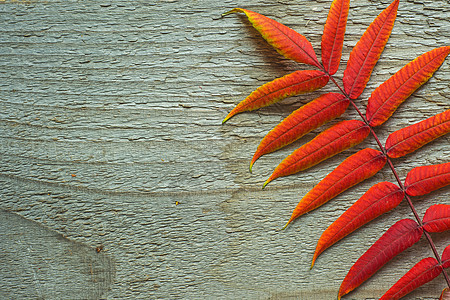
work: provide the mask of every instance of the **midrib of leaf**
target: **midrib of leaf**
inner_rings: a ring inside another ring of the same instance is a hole
[[[372,118],[369,120],[367,121],[371,121],[376,114],[377,114],[379,110],[385,106],[389,101],[398,91],[401,88],[405,85],[411,80],[412,80],[414,76],[426,67],[433,62],[443,54],[441,54],[436,56],[425,65],[419,69],[412,75],[403,83],[395,89],[395,91],[380,105],[372,115]],[[408,95],[410,95],[416,90],[414,90]],[[421,85],[425,83],[425,82],[421,84]],[[399,72],[401,71],[400,69]],[[405,98],[406,99],[408,96]]]
[[[409,187],[414,186],[419,183],[435,178],[439,178],[439,177],[447,175],[449,173],[442,173],[444,174],[439,174],[434,176],[430,176],[426,178],[424,178],[420,180],[416,181],[412,184],[407,187]]]

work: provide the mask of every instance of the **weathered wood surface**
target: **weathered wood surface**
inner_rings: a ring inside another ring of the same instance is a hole
[[[259,141],[275,124],[296,108],[318,95],[296,97],[257,112],[238,115],[222,126],[221,121],[234,105],[259,85],[294,70],[308,68],[283,59],[259,37],[245,19],[236,15],[220,18],[220,14],[234,7],[246,7],[274,18],[306,35],[319,54],[320,37],[330,1],[161,1],[8,1],[0,3],[1,32],[0,55],[0,183],[1,187],[0,298],[5,299],[28,297],[42,299],[110,299],[189,298],[334,299],[341,281],[353,262],[394,222],[412,215],[405,204],[350,236],[324,253],[310,272],[309,267],[316,242],[322,231],[370,186],[381,179],[394,181],[388,169],[297,221],[285,231],[280,231],[299,199],[320,179],[354,150],[350,150],[301,174],[274,181],[262,192],[261,185],[281,159],[314,135],[308,135],[292,146],[262,158],[255,164],[253,174],[248,174],[248,164]],[[450,12],[448,0],[402,1],[394,31],[368,86],[358,103],[362,105],[375,87],[407,62],[426,51],[450,43]],[[448,59],[429,83],[414,94],[388,122],[376,131],[384,139],[394,130],[449,108],[450,72]],[[346,299],[371,299],[378,297],[416,262],[432,253],[423,239],[390,263]],[[344,50],[344,61],[366,27],[389,2],[361,0],[352,2]],[[394,161],[402,177],[414,166],[447,162],[450,151],[448,135],[407,157]],[[409,299],[435,299],[445,285],[442,277],[410,294]],[[447,188],[415,200],[420,215],[433,203],[449,203]],[[449,234],[433,235],[440,252],[449,241]],[[376,145],[369,139],[356,149]],[[344,118],[358,117],[350,108]],[[336,91],[329,84],[325,91]],[[103,252],[94,250],[103,244]]]

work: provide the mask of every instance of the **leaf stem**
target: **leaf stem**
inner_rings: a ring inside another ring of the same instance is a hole
[[[386,157],[390,168],[397,182],[404,193],[407,202],[418,224],[422,227],[423,225],[422,221],[415,208],[410,197],[406,193],[405,188],[402,182],[399,177],[397,172],[391,160],[387,155],[385,147],[381,143],[373,128],[369,123],[366,117],[362,113],[356,105],[353,100],[349,98],[349,96],[343,89],[336,81],[333,76],[326,72],[331,80],[338,88],[345,97],[350,100],[350,102],[362,119],[370,128],[370,130],[379,147],[382,152]],[[434,243],[429,233],[424,230],[424,234],[431,248],[433,253],[437,260],[440,266],[442,265],[442,261]],[[449,288],[450,288],[450,279],[445,269],[442,267],[442,273],[446,281]],[[325,71],[325,70],[321,65],[321,69]]]

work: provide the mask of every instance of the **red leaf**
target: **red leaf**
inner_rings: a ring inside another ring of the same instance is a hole
[[[450,109],[425,120],[396,131],[389,135],[385,146],[388,156],[394,158],[401,157],[416,150],[435,139],[450,132]]]
[[[236,8],[222,15],[225,15],[238,12],[244,12],[253,26],[271,46],[275,48],[277,52],[287,58],[297,62],[312,65],[321,68],[311,44],[304,36],[284,25],[276,21],[257,13],[241,8]]]
[[[413,92],[427,81],[441,65],[450,52],[450,45],[432,50],[423,54],[410,62],[377,88],[373,92],[368,101],[368,105],[366,115],[368,121],[371,126],[378,126],[382,124],[394,113],[398,106],[408,98]]]
[[[264,107],[291,96],[314,91],[326,85],[330,77],[321,71],[313,70],[303,70],[301,71],[297,71],[274,80],[261,86],[254,91],[245,99],[236,106],[227,116],[223,121],[224,124],[228,119],[237,114],[245,111],[249,111]]]
[[[285,227],[296,218],[320,206],[349,188],[374,175],[386,164],[386,157],[382,152],[368,148],[366,148],[354,154],[346,159],[320,182],[309,192],[301,199]]]
[[[423,218],[423,229],[429,232],[442,232],[450,229],[450,205],[441,204],[437,204],[431,206],[426,212]]]
[[[250,166],[250,172],[255,161],[264,154],[270,153],[283,147],[293,142],[312,130],[337,117],[344,113],[349,104],[349,100],[342,95],[337,93],[328,93],[319,97],[295,111],[286,118],[265,136],[258,147],[252,159]]]
[[[389,289],[379,300],[394,300],[399,299],[417,288],[430,281],[437,277],[441,273],[442,269],[435,258],[430,257],[423,259],[412,268]]]
[[[450,163],[445,163],[443,164],[431,165],[427,166],[417,167],[411,170],[407,175],[405,182],[405,190],[408,195],[413,196],[419,196],[427,194],[433,191],[450,184]]]
[[[397,206],[401,202],[404,197],[403,191],[396,185],[389,182],[382,182],[373,186],[345,212],[324,231],[317,244],[313,259],[311,269],[314,264],[317,257],[326,249],[341,239],[370,221],[384,213],[389,211]]]
[[[410,219],[404,219],[397,222],[382,235],[357,261],[351,268],[342,283],[338,295],[338,299],[356,288],[374,274],[385,264],[398,254],[411,246],[419,240],[423,232],[422,228],[414,221]]]
[[[321,47],[322,49],[322,61],[325,69],[331,76],[337,72],[340,63],[345,32],[349,8],[349,0],[334,0],[330,8],[322,37]]]
[[[350,99],[356,99],[363,91],[370,78],[371,73],[381,54],[386,44],[392,30],[396,16],[399,0],[394,0],[394,2],[381,13],[371,24],[351,52],[344,75],[343,80],[345,92],[349,95]]]
[[[324,131],[312,140],[299,148],[281,162],[274,171],[270,178],[265,182],[264,186],[276,178],[293,174],[311,167],[330,157],[331,157],[363,141],[370,134],[370,128],[364,122],[357,120],[349,120],[347,121],[343,121],[335,125]]]
[[[441,258],[443,268],[449,268],[450,266],[450,245],[448,245],[444,250],[442,255]]]

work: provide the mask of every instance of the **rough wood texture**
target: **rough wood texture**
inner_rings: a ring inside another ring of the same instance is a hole
[[[211,0],[187,1],[31,1],[0,2],[0,152],[1,218],[0,298],[17,298],[25,295],[41,299],[111,299],[188,298],[333,299],[344,276],[353,262],[394,222],[412,215],[405,204],[332,247],[319,258],[313,270],[308,270],[316,242],[323,230],[373,184],[381,179],[394,181],[388,169],[295,222],[286,231],[280,231],[299,199],[319,180],[355,149],[349,150],[301,174],[273,181],[263,192],[261,186],[276,165],[297,146],[312,138],[310,134],[288,148],[260,158],[249,175],[248,164],[261,138],[288,113],[318,95],[296,97],[257,112],[238,115],[222,126],[221,121],[236,104],[258,86],[295,69],[307,68],[283,59],[263,41],[243,17],[235,15],[220,18],[220,14],[234,7],[245,7],[276,19],[306,35],[319,55],[321,32],[331,1],[225,1],[221,3]],[[394,31],[368,86],[357,104],[362,105],[373,89],[411,59],[433,48],[450,44],[449,0],[419,1],[406,0],[401,2]],[[383,140],[394,130],[449,108],[450,72],[448,59],[432,79],[409,99],[391,119],[377,130]],[[432,254],[425,240],[421,241],[392,262],[346,299],[364,299],[378,297],[417,261]],[[344,61],[366,27],[389,2],[361,0],[352,2],[344,48]],[[448,135],[395,162],[402,177],[414,166],[447,162],[450,151]],[[414,200],[421,215],[433,203],[450,203],[447,188]],[[410,294],[410,299],[437,298],[445,284],[442,277]],[[449,233],[433,235],[440,253],[449,241]],[[93,278],[87,268],[90,262],[99,268]],[[369,139],[356,149],[376,145]],[[344,118],[358,117],[350,108]],[[104,247],[99,254],[94,249],[100,245]],[[336,91],[331,84],[324,91]]]

